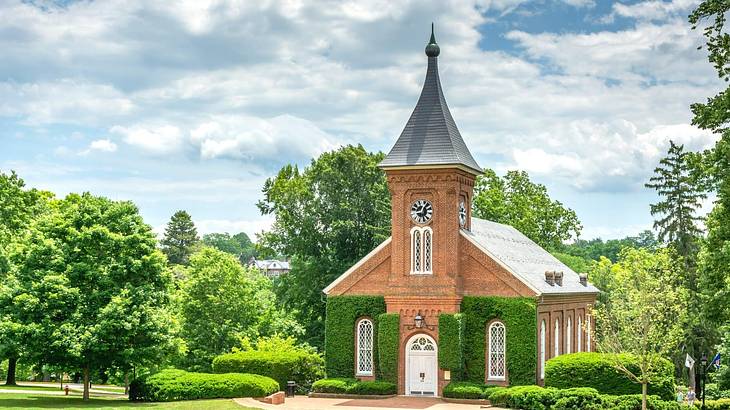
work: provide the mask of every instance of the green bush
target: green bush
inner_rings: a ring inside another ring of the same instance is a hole
[[[712,400],[726,399],[730,399],[730,390],[723,390],[719,389],[718,384],[714,383],[708,383],[705,387],[705,394],[707,399]]]
[[[720,400],[706,401],[706,410],[730,410],[730,399],[718,399]]]
[[[383,296],[329,296],[327,300],[325,326],[325,362],[327,377],[351,377],[355,371],[354,354],[355,336],[354,328],[357,318],[368,317],[374,320],[374,334],[378,336],[378,315],[387,312]],[[374,340],[374,369],[379,369],[378,356],[378,341]]]
[[[359,395],[391,395],[397,393],[397,385],[393,383],[381,381],[360,381],[350,378],[333,378],[331,379],[324,379],[316,381],[312,386],[312,391],[320,393],[354,394]]]
[[[461,380],[461,374],[463,366],[463,359],[462,355],[463,349],[463,314],[441,314],[438,319],[439,323],[439,347],[438,352],[439,368],[451,371],[451,378],[455,381]]]
[[[536,381],[537,333],[536,299],[530,298],[464,296],[461,305],[461,310],[464,330],[463,351],[464,374],[465,380],[481,384],[485,379],[485,363],[486,325],[491,319],[499,318],[506,326],[506,358],[510,385],[533,385]]]
[[[545,369],[545,386],[563,389],[575,386],[584,387],[592,387],[605,394],[618,395],[636,394],[641,393],[641,385],[627,378],[625,374],[615,369],[609,356],[601,353],[575,353],[558,356],[547,361]],[[662,359],[659,364],[660,374],[648,387],[649,393],[660,397],[665,400],[673,400],[675,395],[674,378],[674,368],[670,361]],[[622,355],[622,362],[626,363],[629,370],[638,372],[638,366],[635,358],[629,355]]]
[[[279,389],[285,390],[288,380],[296,381],[298,385],[308,388],[316,380],[324,376],[324,361],[318,354],[301,351],[285,351],[279,352],[250,350],[221,355],[214,358],[212,365],[214,373],[251,373],[270,377],[279,383]]]
[[[397,385],[394,383],[382,381],[364,381],[357,383],[348,389],[348,394],[369,395],[388,395],[397,394]]]
[[[469,399],[482,399],[486,398],[484,386],[479,384],[468,382],[462,382],[452,381],[444,387],[443,396],[448,398]]]
[[[458,381],[452,381],[444,387],[443,396],[448,398],[469,399],[485,399],[489,398],[490,394],[498,390],[504,390],[504,387],[479,384],[470,382]]]
[[[397,383],[400,334],[400,318],[399,314],[382,314],[377,317],[378,327],[377,341],[378,343],[378,369],[381,380],[393,383]]]
[[[252,374],[233,373],[219,374],[194,373],[175,369],[168,369],[142,379],[137,379],[130,383],[129,399],[133,401],[171,401],[222,398],[249,397],[261,397],[266,396],[279,390],[278,382],[268,377]]]
[[[347,393],[350,388],[358,382],[358,380],[353,378],[330,378],[328,379],[322,379],[317,381],[312,384],[312,391],[320,393],[337,393],[342,394]]]

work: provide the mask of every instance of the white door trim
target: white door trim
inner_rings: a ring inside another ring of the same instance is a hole
[[[419,338],[424,337],[432,342],[434,347],[434,351],[428,351],[428,356],[434,355],[433,365],[434,383],[433,389],[434,397],[437,397],[438,393],[438,346],[435,340],[427,334],[423,333],[419,333],[410,337],[405,345],[405,355],[406,359],[405,368],[405,395],[411,395],[411,384],[410,386],[411,377],[410,373],[411,369],[411,346],[414,341]],[[415,353],[421,356],[425,355],[422,353]]]

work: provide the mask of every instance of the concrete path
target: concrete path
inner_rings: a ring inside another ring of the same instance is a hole
[[[235,399],[237,403],[245,406],[268,410],[375,410],[401,410],[405,409],[422,410],[475,410],[488,408],[497,410],[501,408],[480,405],[448,403],[438,398],[425,398],[401,396],[385,399],[334,399],[312,398],[305,396],[297,396],[293,398],[287,398],[285,404],[279,405],[272,405],[263,403],[251,398]]]
[[[0,385],[0,393],[9,393],[50,395],[65,395],[65,393],[60,387],[60,383],[32,382],[22,382],[18,384],[19,389],[7,389]],[[95,388],[93,384],[90,390],[90,395],[98,397],[102,396],[124,398],[128,397],[125,394],[122,387],[119,392],[115,392],[115,386],[106,386],[102,385],[101,388]],[[79,395],[83,393],[83,384],[65,383],[64,386],[68,385],[70,390],[69,395]],[[38,389],[32,389],[32,387],[50,387],[58,389],[53,391]],[[24,387],[28,387],[28,389],[21,389]]]

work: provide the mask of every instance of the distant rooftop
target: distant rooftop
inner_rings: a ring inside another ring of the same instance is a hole
[[[428,64],[426,77],[420,97],[413,112],[400,136],[391,150],[379,166],[385,169],[401,167],[433,165],[440,166],[452,165],[464,168],[475,175],[483,172],[472,156],[461,136],[447,105],[440,82],[438,71],[438,56],[441,50],[435,40],[432,24],[431,38],[425,50],[428,57]]]

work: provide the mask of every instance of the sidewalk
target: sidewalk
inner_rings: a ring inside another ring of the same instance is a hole
[[[304,396],[297,396],[293,398],[287,398],[285,404],[279,405],[268,405],[251,398],[234,399],[240,405],[268,410],[336,410],[401,410],[405,409],[422,410],[475,410],[487,408],[498,410],[498,407],[489,407],[480,405],[447,403],[438,398],[426,398],[402,396],[384,399],[333,399],[311,398]]]

